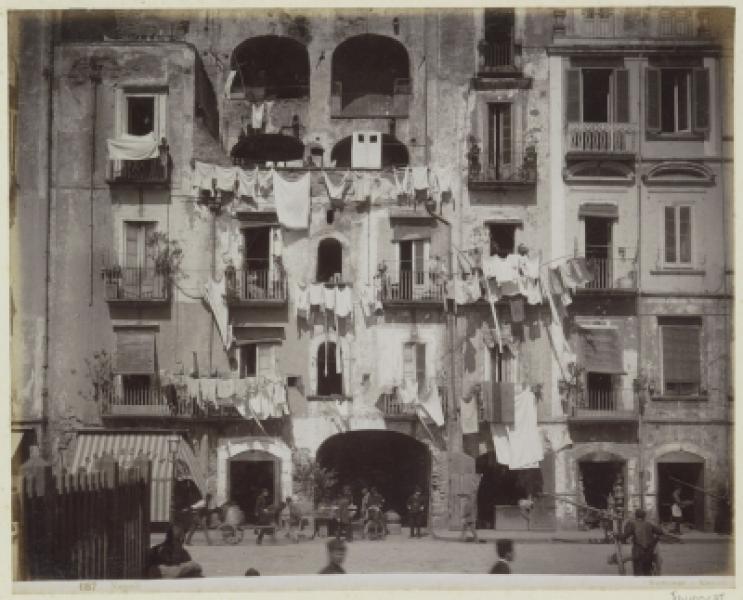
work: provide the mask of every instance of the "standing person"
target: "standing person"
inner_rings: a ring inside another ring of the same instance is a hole
[[[268,508],[268,499],[269,495],[268,490],[263,488],[256,501],[254,513],[257,526],[258,536],[255,542],[259,545],[262,543],[266,528],[270,523],[270,516]]]
[[[419,486],[416,486],[414,492],[409,498],[407,503],[408,517],[410,521],[410,537],[421,537],[421,524],[422,524],[425,511],[425,503]]]
[[[207,492],[204,498],[191,505],[192,516],[190,526],[185,537],[185,544],[190,546],[192,537],[196,530],[200,528],[203,530],[207,545],[211,545],[209,534],[209,526],[208,521],[210,513],[211,494]]]
[[[627,522],[625,526],[624,531],[619,537],[622,542],[626,542],[630,538],[632,538],[632,554],[633,572],[635,576],[639,576],[652,575],[656,546],[663,532],[659,527],[645,520],[646,514],[645,510],[638,508],[635,512],[635,519]]]
[[[491,569],[490,574],[511,574],[511,569],[509,563],[513,561],[515,553],[513,540],[509,539],[500,539],[496,541],[496,550],[498,559]]]
[[[346,573],[342,566],[346,557],[346,545],[342,540],[336,539],[332,539],[327,542],[328,561],[328,565],[321,570],[318,574],[344,574]]]
[[[672,493],[671,516],[674,527],[672,533],[679,535],[682,535],[681,526],[683,518],[681,491],[680,486],[676,486]]]
[[[353,513],[353,503],[350,486],[343,486],[343,492],[338,502],[338,526],[336,532],[336,538],[339,539],[344,535],[349,542],[353,541],[352,519]]]
[[[369,517],[368,513],[369,501],[370,493],[368,487],[363,487],[361,494],[361,506],[360,504],[362,523],[362,538],[365,538],[365,533],[366,527]]]
[[[471,495],[469,494],[460,494],[465,497],[462,510],[462,523],[460,539],[466,541],[467,541],[467,532],[470,531],[473,535],[473,542],[477,543],[479,541],[476,528],[476,508]]]
[[[288,508],[289,515],[288,516],[289,527],[287,535],[290,539],[296,543],[299,541],[298,530],[301,529],[302,515],[300,507],[294,502],[292,497],[286,497],[286,504]]]
[[[376,486],[372,486],[367,508],[375,507],[379,508],[376,517],[379,519],[384,530],[384,535],[389,535],[386,518],[383,509],[385,501],[384,497],[379,492]]]

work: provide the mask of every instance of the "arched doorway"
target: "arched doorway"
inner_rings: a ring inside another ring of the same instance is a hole
[[[268,503],[272,504],[280,500],[282,492],[280,482],[280,476],[281,466],[279,457],[262,450],[248,450],[229,458],[229,500],[236,503],[245,514],[247,522],[252,523],[254,518],[254,512],[256,501],[262,489],[267,489],[269,494]]]
[[[703,458],[693,453],[681,450],[666,453],[657,459],[657,502],[658,518],[660,522],[671,522],[671,505],[673,501],[672,494],[676,487],[680,488],[682,504],[682,522],[699,530],[703,530],[705,526],[705,495],[703,491],[704,487],[704,472],[705,462]]]
[[[343,275],[343,250],[342,245],[337,239],[329,237],[321,240],[318,245],[317,252],[316,282],[329,282],[335,274]]]
[[[382,167],[403,167],[409,165],[409,155],[407,147],[394,136],[387,134],[382,134],[382,146],[381,163]],[[342,139],[335,144],[331,151],[330,160],[335,162],[336,167],[350,168],[352,165],[352,147],[353,139],[351,135]]]
[[[404,517],[407,512],[406,506],[408,497],[413,493],[415,486],[420,486],[425,496],[429,495],[431,464],[430,452],[424,444],[409,436],[395,432],[383,430],[365,430],[337,434],[324,441],[317,451],[317,461],[323,467],[334,470],[337,475],[337,489],[331,493],[338,493],[343,485],[350,485],[357,505],[361,502],[361,489],[365,486],[376,486],[386,501],[386,509],[392,509]]]
[[[601,509],[607,508],[607,502],[609,494],[613,494],[615,485],[618,481],[623,484],[625,500],[627,496],[626,484],[627,480],[627,468],[626,459],[618,455],[608,452],[598,451],[586,454],[578,459],[577,464],[579,487],[582,488],[583,498],[588,506]]]

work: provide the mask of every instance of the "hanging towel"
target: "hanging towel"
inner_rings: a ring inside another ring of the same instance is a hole
[[[541,461],[544,457],[542,439],[537,424],[536,398],[530,388],[526,388],[515,397],[515,427],[508,430],[508,438],[510,449],[509,469],[518,469],[533,468],[533,463]]]
[[[158,158],[159,154],[158,141],[153,132],[140,136],[124,134],[117,138],[113,139],[107,139],[108,152],[110,160],[125,160],[138,161]]]
[[[309,295],[308,287],[300,283],[296,283],[294,296],[297,312],[297,316],[302,318],[307,319],[310,310]]]
[[[345,318],[352,313],[353,300],[350,286],[346,285],[341,288],[339,285],[336,289],[335,298],[335,313],[337,317]]]
[[[219,403],[223,405],[233,403],[233,398],[235,394],[234,379],[218,379],[216,385],[216,398]]]
[[[283,238],[282,231],[278,228],[273,228],[273,238],[271,248],[271,253],[273,257],[277,258],[281,258],[283,255]]]
[[[564,291],[561,274],[559,267],[549,268],[549,281],[551,293],[557,295],[561,295]]]
[[[324,307],[324,285],[321,283],[313,283],[309,285],[309,304],[313,306]]]
[[[273,111],[274,101],[267,101],[265,104],[264,123],[265,121],[265,133],[271,134],[275,133],[279,133],[279,129],[274,123]]]
[[[234,70],[230,70],[226,79],[224,87],[224,97],[229,99],[231,92],[232,84],[238,72]]]
[[[375,302],[375,290],[373,284],[366,284],[361,287],[359,295],[360,304],[365,318],[368,318],[373,313]]]
[[[424,166],[424,167],[419,166],[412,168],[412,185],[415,190],[426,190],[429,188],[428,173],[428,168]]]
[[[273,185],[278,219],[282,226],[288,229],[307,229],[309,225],[310,203],[310,173],[308,172],[295,181],[288,181],[281,177],[277,172],[273,170]]]
[[[197,161],[195,161],[195,166],[193,171],[192,186],[195,189],[212,191],[212,181],[215,176],[214,171],[214,165]]]
[[[225,349],[229,349],[233,343],[230,337],[228,324],[229,318],[228,308],[224,300],[225,292],[225,284],[226,278],[223,278],[218,282],[210,278],[205,287],[204,299],[211,310],[216,324],[223,342]]]
[[[324,285],[322,286],[323,294],[323,304],[326,310],[335,311],[336,289],[335,285],[329,287]]]
[[[189,399],[195,399],[200,403],[200,380],[197,378],[188,377],[186,380],[186,384],[187,392]]]
[[[443,426],[445,422],[438,386],[434,384],[430,385],[429,389],[425,396],[421,400],[420,405],[434,423],[439,427]]]
[[[409,194],[410,188],[410,183],[409,168],[402,168],[402,175],[398,177],[399,169],[393,169],[393,174],[395,189],[397,195],[405,195]]]
[[[253,129],[262,129],[265,115],[265,104],[263,103],[252,104],[251,121],[251,125]]]
[[[512,297],[509,301],[512,321],[514,323],[522,323],[524,320],[524,301],[522,297]]]
[[[356,177],[354,188],[355,194],[355,198],[357,202],[363,202],[369,200],[371,195],[371,189],[372,179],[368,173],[358,173]]]
[[[273,168],[267,171],[261,171],[256,168],[256,192],[264,197],[270,196],[274,187],[273,177],[276,171]]]
[[[463,305],[468,303],[468,297],[466,291],[465,285],[465,281],[458,278],[454,279],[454,299],[456,304]]]
[[[539,278],[539,271],[540,267],[539,260],[538,256],[532,258],[526,257],[521,257],[524,259],[521,263],[522,273],[527,277],[531,279],[535,280]]]
[[[404,381],[402,386],[398,387],[398,395],[401,403],[406,404],[415,404],[418,399],[418,385],[416,381]]]
[[[482,293],[479,276],[474,275],[464,282],[464,290],[466,299],[466,303],[474,303],[481,299]]]
[[[216,180],[217,189],[228,192],[233,192],[235,188],[235,184],[237,176],[237,172],[241,170],[234,167],[226,167],[214,166],[214,176]]]
[[[543,299],[538,279],[533,279],[526,277],[524,288],[528,305],[537,305],[541,304]]]
[[[463,434],[479,433],[479,425],[478,405],[474,393],[467,398],[463,398],[460,404],[460,415],[462,431]]]
[[[568,263],[571,269],[571,272],[575,280],[581,285],[594,281],[593,273],[589,267],[585,258],[580,257],[578,258],[570,259]]]
[[[329,198],[334,201],[338,202],[342,201],[346,191],[347,185],[346,185],[349,174],[348,173],[344,174],[339,184],[334,184],[326,172],[322,173],[328,193]]]
[[[508,433],[505,425],[497,424],[491,424],[491,433],[495,450],[496,459],[498,463],[506,466],[510,466],[511,460],[511,454]]]
[[[248,172],[242,169],[236,169],[237,173],[238,189],[238,196],[245,196],[255,198],[256,196],[256,187],[258,170],[257,167],[254,171]]]
[[[568,268],[566,262],[558,266],[561,278],[563,283],[563,287],[568,287],[573,294],[577,286],[577,282],[573,278]]]

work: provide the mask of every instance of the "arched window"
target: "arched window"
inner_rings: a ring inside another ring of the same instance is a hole
[[[340,242],[333,238],[325,238],[318,244],[317,259],[316,282],[326,282],[330,281],[336,273],[342,275],[342,247]]]
[[[324,342],[318,348],[318,353],[316,362],[318,371],[317,376],[317,395],[324,396],[337,394],[338,395],[343,394],[343,387],[341,367],[342,359],[337,354],[338,348],[334,342]]]
[[[387,134],[382,134],[382,167],[400,167],[409,165],[409,155],[407,147],[394,136]],[[351,161],[352,149],[352,136],[349,136],[336,143],[331,152],[331,162],[335,160],[335,166],[350,168],[352,165]]]
[[[233,53],[231,61],[231,69],[237,71],[230,92],[243,92],[249,100],[305,98],[309,93],[309,56],[306,48],[302,43],[287,37],[268,35],[249,39],[237,46]]]
[[[333,53],[331,72],[334,96],[340,96],[339,110],[344,113],[358,115],[389,115],[397,112],[393,100],[396,95],[410,95],[410,74],[408,53],[404,46],[394,39],[378,35],[366,34],[353,37],[340,44]]]

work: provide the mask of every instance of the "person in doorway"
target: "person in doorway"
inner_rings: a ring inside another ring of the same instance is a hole
[[[472,541],[476,543],[479,541],[476,528],[476,511],[475,504],[470,494],[461,494],[464,498],[462,509],[462,523],[460,539],[464,541],[469,541],[467,537],[467,532],[471,532],[473,536]]]
[[[534,505],[534,501],[531,492],[524,498],[519,499],[518,503],[519,509],[523,518],[529,523]]]
[[[209,526],[208,522],[211,512],[210,508],[211,498],[211,494],[208,493],[201,499],[190,506],[192,515],[190,525],[185,538],[185,544],[190,545],[194,533],[199,529],[203,530],[207,545],[211,545],[211,541],[209,535]]]
[[[336,538],[345,537],[349,542],[353,541],[352,517],[355,508],[353,502],[350,486],[343,486],[343,492],[338,501],[338,512],[337,516],[338,524],[336,530]]]
[[[341,539],[332,539],[327,542],[328,563],[318,574],[345,574],[346,572],[342,566],[345,560],[347,551],[346,548],[346,544]]]
[[[269,491],[263,488],[256,501],[254,514],[255,516],[257,536],[256,542],[258,545],[262,544],[263,538],[267,529],[269,529],[271,524],[271,511],[268,505]]]
[[[678,535],[682,535],[681,527],[683,516],[683,511],[682,509],[683,503],[681,495],[681,490],[680,486],[676,486],[672,493],[671,515],[673,526],[672,533]]]
[[[659,527],[646,521],[646,512],[642,509],[637,509],[633,520],[628,521],[623,532],[619,537],[620,541],[625,542],[632,537],[632,554],[633,572],[635,576],[645,576],[652,575],[656,552],[656,546],[663,532]]]
[[[620,473],[616,478],[613,488],[613,493],[615,504],[615,511],[621,527],[621,522],[624,517],[625,511],[625,493],[623,477]]]
[[[514,559],[515,553],[513,540],[509,539],[500,539],[496,541],[496,551],[498,559],[490,571],[490,574],[511,574],[511,569],[510,564]]]
[[[383,509],[385,503],[385,499],[378,490],[376,486],[372,486],[368,503],[368,509],[371,509],[375,511],[375,518],[379,519],[383,528],[385,536],[390,534],[387,526],[387,521]]]
[[[179,524],[172,524],[167,531],[165,539],[162,543],[152,547],[147,554],[145,566],[145,578],[184,578],[203,577],[202,568],[199,564],[193,561],[190,555],[183,547],[185,535],[183,527]]]
[[[409,498],[407,504],[408,516],[410,523],[410,537],[421,537],[421,524],[422,526],[425,510],[425,502],[420,487],[416,485],[414,493]]]
[[[362,522],[363,526],[362,529],[362,538],[366,537],[365,536],[365,532],[367,523],[369,518],[368,513],[368,509],[370,493],[369,489],[365,485],[361,492],[361,502],[360,506]]]

